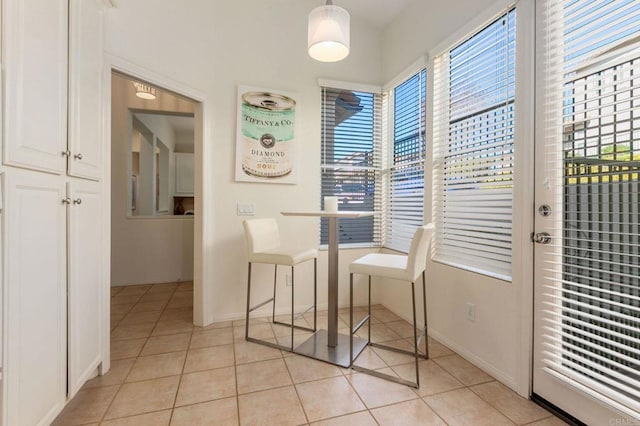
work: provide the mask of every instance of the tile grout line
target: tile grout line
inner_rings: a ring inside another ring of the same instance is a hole
[[[113,404],[117,396],[121,390],[125,383],[127,378],[134,366],[136,361],[134,361],[129,368],[126,374],[123,378],[121,383],[118,384],[118,387],[113,397],[105,410],[100,418],[99,424],[105,421],[105,417],[109,411]],[[118,321],[118,325],[128,314],[138,302],[152,287],[149,287],[132,306],[126,314]],[[135,358],[137,360],[140,353],[143,349],[149,339],[148,335],[145,342]],[[110,328],[110,334],[112,333],[113,329]],[[121,289],[118,293],[122,293]]]
[[[185,353],[185,357],[179,377],[178,382],[175,393],[172,406],[171,407],[171,411],[169,419],[169,425],[173,419],[176,408],[177,397],[179,393],[182,382],[183,376],[185,373],[185,369],[193,336],[193,329],[192,329],[189,336],[189,339]],[[178,286],[175,290],[177,291]],[[167,305],[168,307],[168,302]]]
[[[153,331],[159,322],[162,315],[165,311],[171,299],[177,290],[177,285],[176,287],[169,297],[169,301],[165,304],[160,313],[151,330],[145,339],[145,341],[132,364],[123,379],[122,383],[118,384],[118,388],[106,410],[101,417],[100,422],[101,423],[105,421],[105,417],[119,393],[127,382],[126,381],[127,378],[131,373],[137,361],[141,356],[141,354],[152,335]],[[149,291],[153,288],[154,284],[152,284],[144,293],[143,292],[126,314],[118,321],[118,325],[131,311]],[[130,417],[133,417],[140,414],[149,414],[147,413],[140,413]],[[121,339],[124,340],[133,340],[131,339]],[[177,394],[178,389],[176,389],[176,398]],[[120,293],[124,290],[122,290],[117,293]],[[186,361],[186,355],[185,357],[185,363]],[[174,398],[174,404],[175,402],[175,396]],[[171,414],[173,414],[173,409]]]
[[[237,363],[236,344],[243,342],[243,340],[236,341],[233,334],[233,321],[230,326],[221,328],[222,329],[230,328],[232,335],[232,345],[234,360],[234,367],[236,394],[236,398],[238,421],[240,421],[240,414],[237,372]],[[490,407],[511,421],[513,421],[509,416],[471,389],[472,387],[495,382],[499,383],[494,377],[490,380],[468,385],[461,382],[462,387],[453,390],[467,389],[483,401]],[[112,405],[116,397],[126,382],[126,378],[130,375],[134,365],[141,356],[141,354],[152,335],[151,334],[146,337],[141,349],[135,359],[125,376],[122,383],[118,384],[118,388],[102,417],[102,421]],[[377,424],[378,422],[372,414],[371,409],[369,409],[362,399],[360,395],[354,387],[349,379],[349,377],[354,375],[350,374],[350,370],[341,372],[343,378],[344,376],[350,387],[356,394],[366,409],[352,413],[348,413],[340,416],[332,417],[333,418],[337,418],[342,417],[360,412],[367,411]],[[185,358],[180,376],[178,385],[174,399],[173,408],[171,412],[170,421],[173,417],[173,411],[176,409],[175,404],[177,401],[177,397],[184,373],[184,369],[186,365],[186,361],[193,337],[196,330],[193,327],[190,332]],[[303,405],[297,390],[297,385],[293,382],[293,378],[285,357],[283,351],[279,351],[279,355],[276,359],[283,359],[286,368],[300,404],[302,408],[308,423],[310,423],[309,418]],[[438,413],[430,406],[426,400],[429,397],[449,392],[450,391],[443,391],[422,397],[416,393],[416,399],[420,400],[424,403],[434,412],[437,417],[442,419]],[[161,314],[155,322],[152,332],[160,321],[162,314],[169,309],[168,307],[173,296],[177,293],[178,286],[176,286],[172,292],[167,302],[162,309]],[[140,303],[141,298],[153,287],[149,287],[138,299],[127,312],[122,317],[118,322],[118,326],[138,303]],[[436,358],[431,358],[429,359],[434,360],[435,364],[452,377],[457,380],[456,376],[453,376],[446,368],[435,361]],[[382,368],[389,368],[397,374],[393,366],[389,365],[382,357],[376,353],[386,367]],[[414,401],[415,399],[401,401],[396,403],[383,405],[379,407],[375,407],[375,409],[386,407],[405,402]],[[532,422],[553,418],[553,413],[546,412],[547,416],[541,418]],[[454,352],[453,353],[441,356],[437,358],[443,358],[460,356]],[[407,338],[403,338],[400,334],[396,333],[394,330],[387,326],[392,332],[399,335],[399,339],[407,341]],[[385,326],[388,322],[399,322],[399,320],[395,320],[391,320],[386,322],[379,322]],[[250,364],[265,361],[263,360],[258,360],[244,364]],[[323,379],[316,379],[304,383],[316,382]],[[123,291],[121,290],[111,296],[112,298]],[[163,352],[166,353],[179,352],[177,351]],[[394,367],[401,366],[406,364],[399,364]],[[182,334],[184,333],[175,333],[169,335]],[[165,411],[163,410],[151,411],[153,412]],[[122,418],[131,417],[136,417],[135,416],[126,416]],[[166,335],[156,336],[157,337],[165,336]],[[148,413],[139,413],[143,415]],[[223,346],[221,345],[212,345],[215,346]],[[283,389],[284,386],[278,387]],[[255,392],[250,392],[247,394],[254,393]],[[197,404],[189,404],[193,406]],[[215,400],[221,399],[220,397]]]
[[[301,408],[306,420],[306,423],[309,424],[311,423],[309,417],[299,394],[298,390],[297,385],[294,380],[289,367],[283,355],[283,361],[287,370],[287,372],[291,381],[293,388]],[[294,334],[295,336],[295,332],[294,330]]]

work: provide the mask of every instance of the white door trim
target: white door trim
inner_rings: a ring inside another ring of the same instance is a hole
[[[106,116],[110,116],[111,100],[111,71],[118,71],[170,90],[192,99],[197,102],[195,117],[195,188],[195,192],[194,241],[194,324],[198,326],[204,326],[213,322],[212,285],[213,269],[212,262],[202,262],[207,256],[205,242],[213,240],[213,216],[214,210],[212,188],[214,180],[212,167],[204,167],[204,159],[210,157],[210,146],[203,142],[211,139],[210,115],[211,111],[209,97],[205,92],[133,63],[127,60],[109,53],[105,53],[105,79],[109,82],[105,85],[106,89],[105,104]],[[105,193],[110,194],[111,170],[110,158],[111,146],[110,117],[108,117],[105,129],[105,136],[108,164],[105,164]],[[109,232],[109,238],[104,239],[110,243],[110,225],[105,232]],[[106,269],[110,274],[110,259]],[[110,200],[107,210],[110,214]],[[207,212],[206,221],[203,212]]]

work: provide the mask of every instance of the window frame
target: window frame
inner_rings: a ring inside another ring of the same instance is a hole
[[[383,248],[402,253],[408,253],[411,239],[405,240],[406,246],[399,244],[390,244],[390,234],[391,209],[392,181],[393,177],[392,170],[395,166],[395,111],[396,107],[395,96],[395,90],[419,74],[425,73],[424,87],[420,87],[425,93],[425,98],[422,107],[421,116],[424,126],[421,131],[424,142],[422,154],[422,192],[423,196],[422,209],[422,225],[426,223],[428,205],[425,192],[428,180],[426,169],[427,153],[429,149],[428,136],[428,118],[427,114],[429,99],[429,74],[427,56],[422,56],[383,87],[387,101],[383,106],[383,113],[385,117],[383,121],[385,129],[383,140],[385,156],[385,160],[383,168],[384,196],[382,208],[385,219],[383,225]]]
[[[529,239],[524,237],[521,230],[533,227],[533,217],[522,217],[533,197],[533,187],[523,187],[522,181],[527,180],[519,174],[533,177],[533,165],[522,160],[528,155],[533,156],[533,124],[522,118],[534,115],[533,52],[533,27],[531,5],[521,0],[511,1],[499,1],[485,13],[478,16],[467,25],[461,28],[429,53],[431,59],[428,70],[432,77],[428,85],[432,95],[428,101],[431,108],[427,115],[430,124],[427,136],[431,143],[431,151],[426,152],[430,159],[426,164],[425,171],[430,174],[432,181],[428,190],[431,202],[430,219],[434,221],[437,206],[441,201],[436,179],[435,154],[438,135],[438,125],[448,133],[449,115],[445,114],[446,122],[444,126],[437,120],[443,116],[438,114],[438,102],[442,95],[438,88],[442,84],[443,78],[436,65],[439,57],[446,55],[469,40],[513,9],[517,10],[515,22],[515,79],[514,152],[512,181],[511,264],[511,271],[509,275],[498,273],[474,266],[459,263],[440,258],[432,251],[430,260],[443,265],[493,278],[506,283],[512,282],[515,276],[524,281],[530,282],[530,277],[524,277],[524,266],[531,265],[531,250],[518,248]],[[433,243],[435,247],[441,231],[437,226]],[[448,90],[444,107],[449,108]],[[447,70],[446,79],[450,78]]]
[[[320,91],[320,107],[321,123],[324,119],[324,89],[339,90],[344,90],[369,93],[378,99],[373,104],[374,133],[373,148],[374,156],[373,165],[365,168],[373,170],[376,179],[375,183],[376,191],[374,195],[374,212],[382,211],[382,168],[384,153],[383,149],[384,145],[384,130],[382,125],[384,112],[384,94],[381,86],[325,79],[317,79]],[[368,248],[378,248],[382,246],[383,238],[383,225],[381,215],[376,214],[371,218],[363,218],[373,220],[372,241],[352,243],[338,242],[339,249]],[[323,142],[324,129],[321,128],[320,139],[320,206],[323,207],[323,197],[330,194],[323,194],[323,173],[328,169],[336,166],[324,162]],[[327,220],[322,218],[319,230],[319,248],[325,251],[328,247],[328,242],[324,243],[322,237],[323,221]],[[344,168],[353,168],[354,171],[363,168],[358,166],[348,166]]]

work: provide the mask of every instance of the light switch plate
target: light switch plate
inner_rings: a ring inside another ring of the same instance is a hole
[[[237,203],[237,215],[240,216],[254,216],[255,212],[255,205],[252,203]]]

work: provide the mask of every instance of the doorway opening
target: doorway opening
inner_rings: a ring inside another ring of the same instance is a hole
[[[201,103],[184,95],[119,71],[111,70],[111,277],[112,293],[120,304],[112,302],[111,329],[115,332],[119,324],[156,323],[173,315],[193,323],[195,302],[193,281],[195,277],[195,230],[198,214],[197,156],[203,132],[196,125],[201,122]],[[141,98],[139,93],[141,86],[146,90]]]

